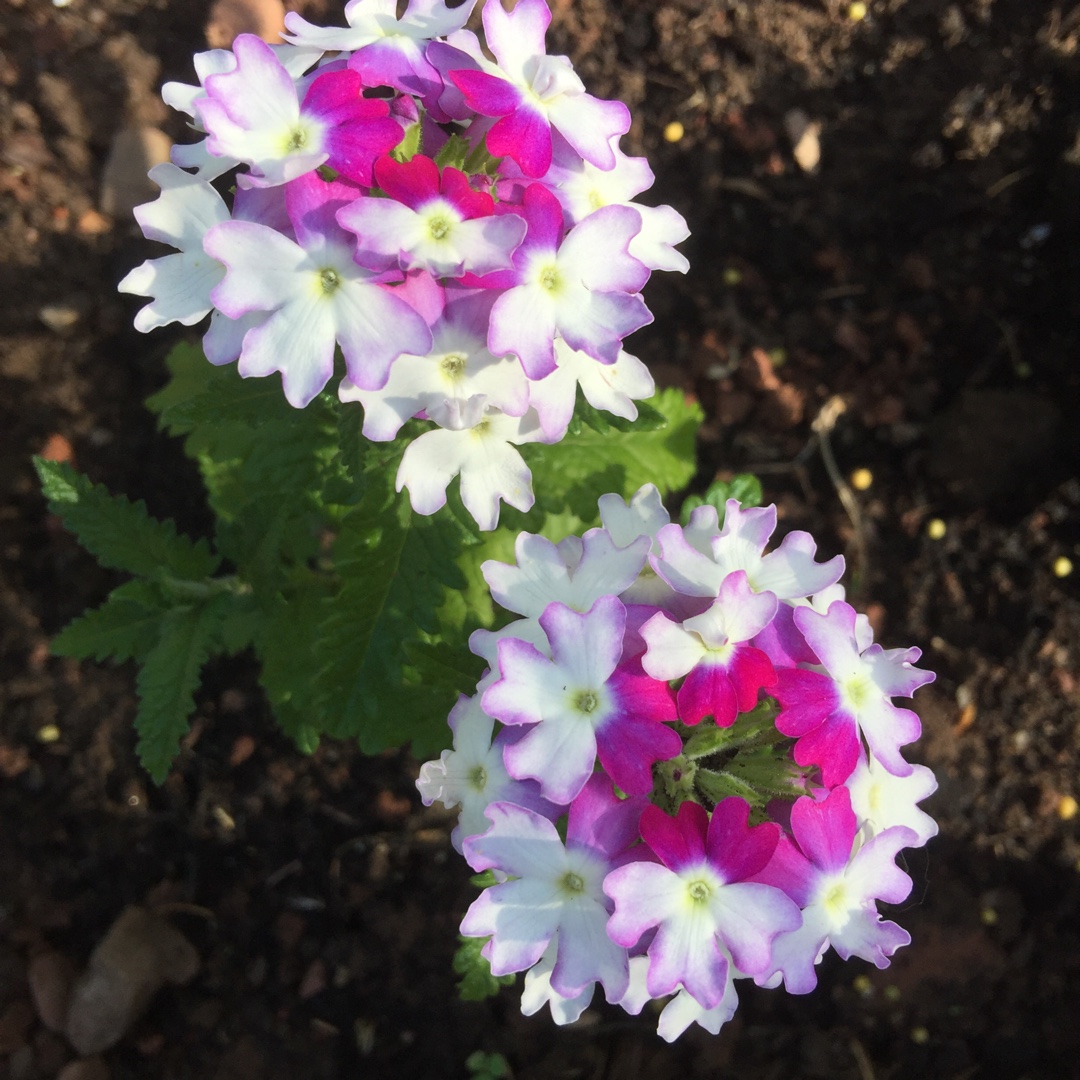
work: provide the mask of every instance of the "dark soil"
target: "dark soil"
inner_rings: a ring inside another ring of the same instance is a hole
[[[208,0],[6,0],[0,11],[0,390],[0,1055],[0,1077],[53,1077],[72,1051],[26,1017],[28,956],[48,944],[81,965],[126,903],[163,904],[203,957],[198,978],[166,992],[106,1060],[110,1076],[254,1080],[299,1077],[463,1078],[472,1051],[503,1052],[519,1080],[669,1078],[1066,1078],[1080,1075],[1080,815],[1075,815],[1080,757],[1080,571],[1060,577],[1062,555],[1080,566],[1080,457],[1076,432],[1080,234],[1080,6],[1072,0],[871,0],[861,22],[836,0],[556,0],[552,50],[568,52],[594,94],[622,97],[636,114],[628,148],[648,154],[659,179],[649,198],[675,205],[691,223],[689,275],[656,275],[647,295],[657,321],[631,343],[662,381],[683,386],[706,407],[701,482],[719,471],[755,470],[790,526],[813,530],[825,554],[847,554],[850,586],[887,646],[920,644],[939,680],[916,697],[926,731],[916,755],[937,771],[941,789],[929,804],[943,835],[908,858],[916,894],[896,917],[915,938],[887,971],[826,961],[819,990],[805,999],[746,987],[736,1019],[716,1038],[696,1029],[670,1048],[654,1035],[655,1020],[601,1008],[572,1030],[521,1017],[512,991],[484,1005],[458,1002],[450,966],[456,925],[471,896],[467,869],[448,847],[448,818],[423,810],[412,786],[418,765],[403,754],[365,760],[349,745],[327,745],[307,759],[275,732],[248,666],[222,663],[208,674],[195,726],[169,782],[154,790],[133,759],[133,670],[50,658],[49,637],[115,583],[46,515],[29,462],[33,452],[63,458],[194,532],[207,527],[197,474],[140,404],[162,381],[168,332],[144,339],[129,328],[138,301],[115,294],[115,282],[149,250],[129,220],[98,215],[104,165],[117,129],[149,122],[184,137],[153,95],[164,78],[191,79],[190,54],[203,46]],[[820,125],[820,163],[810,172],[795,161],[792,132]],[[873,477],[845,506],[846,478],[862,468]],[[334,22],[335,3],[307,5]]]

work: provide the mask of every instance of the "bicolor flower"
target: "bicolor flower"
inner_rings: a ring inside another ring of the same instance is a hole
[[[560,334],[568,345],[603,363],[616,362],[623,337],[651,321],[651,315],[637,292],[646,282],[649,271],[626,251],[631,239],[640,229],[640,218],[628,207],[607,207],[596,212],[563,237],[562,210],[554,196],[543,186],[535,183],[526,190],[522,210],[529,227],[525,239],[513,255],[514,275],[493,308],[488,347],[496,354],[516,353],[530,379],[539,380],[557,369],[553,340]]]
[[[520,732],[505,728],[492,740],[494,721],[482,711],[478,697],[466,698],[463,694],[449,715],[448,722],[454,736],[452,749],[443,751],[440,759],[422,765],[416,785],[425,806],[438,801],[448,808],[460,807],[459,818],[450,839],[458,852],[463,852],[463,841],[484,831],[490,826],[483,813],[492,802],[508,801],[554,820],[563,810],[543,799],[535,782],[514,780],[506,771],[503,762],[504,746],[520,737]]]
[[[662,554],[653,557],[654,569],[676,590],[690,596],[715,597],[724,579],[736,570],[744,570],[753,590],[772,592],[780,601],[809,596],[836,582],[843,572],[844,558],[838,555],[824,564],[815,563],[816,543],[808,533],[798,531],[787,534],[777,550],[765,555],[765,549],[776,526],[776,506],[743,509],[737,500],[727,500],[724,526],[721,532],[711,539],[708,555],[692,543],[678,524],[669,525],[658,534]]]
[[[439,289],[440,303],[428,321],[433,339],[431,351],[422,356],[404,354],[394,361],[387,383],[379,390],[362,390],[346,378],[338,388],[341,401],[359,401],[364,407],[363,435],[377,442],[395,439],[403,423],[425,411],[437,411],[449,400],[463,405],[476,395],[483,395],[486,406],[512,417],[522,417],[529,408],[529,384],[515,357],[494,357],[487,348],[487,328],[494,297],[490,292],[456,290],[451,294]]]
[[[738,714],[755,708],[760,690],[777,682],[772,663],[764,653],[747,643],[773,620],[778,602],[770,592],[756,593],[749,586],[745,571],[736,571],[723,580],[716,600],[707,611],[677,624],[662,613],[655,614],[639,630],[647,646],[641,665],[651,677],[668,681],[686,676],[678,692],[679,717],[684,723],[693,725],[709,714],[721,728],[733,724]]]
[[[338,222],[357,237],[356,262],[370,269],[425,269],[435,276],[459,278],[466,273],[484,275],[511,266],[513,252],[525,236],[526,222],[515,214],[494,215],[494,201],[489,193],[474,190],[463,173],[448,166],[441,171],[432,159],[418,154],[403,164],[386,155],[375,162],[375,182],[388,198],[359,197],[340,212]]]
[[[426,354],[432,343],[430,328],[411,306],[377,284],[378,276],[355,265],[346,237],[334,219],[338,209],[355,195],[355,188],[341,182],[327,183],[311,173],[289,185],[286,198],[297,239],[293,241],[269,226],[240,221],[226,221],[209,230],[204,241],[206,253],[227,267],[225,278],[212,292],[212,302],[228,317],[236,320],[255,312],[271,313],[267,320],[245,334],[238,368],[243,376],[262,376],[280,370],[288,401],[303,408],[322,390],[333,374],[335,345],[341,346],[350,380],[356,385],[374,389],[386,383],[392,361],[403,353]]]
[[[233,43],[237,63],[231,71],[210,75],[205,79],[206,95],[193,101],[200,120],[208,134],[207,150],[248,164],[253,172],[241,175],[244,182],[256,186],[279,185],[297,178],[325,163],[343,176],[365,186],[371,186],[373,161],[400,143],[403,133],[400,123],[390,117],[387,101],[362,98],[360,76],[352,70],[333,70],[314,77],[301,100],[296,83],[269,45],[253,35],[243,34]]]
[[[491,824],[488,831],[465,842],[465,856],[474,871],[493,869],[512,877],[510,881],[487,888],[470,907],[460,928],[464,936],[491,937],[482,950],[496,976],[524,970],[539,962],[557,934],[556,958],[550,973],[550,987],[564,998],[575,998],[600,981],[610,1002],[618,1001],[626,992],[628,980],[628,954],[604,933],[611,906],[603,890],[604,878],[635,840],[644,799],[618,799],[608,778],[595,774],[570,806],[565,845],[551,821],[513,804],[498,801],[486,809]]]
[[[794,844],[785,839],[770,862],[754,879],[781,887],[802,909],[802,926],[775,939],[770,970],[759,974],[761,981],[768,981],[770,974],[781,971],[787,991],[797,994],[808,993],[817,985],[815,965],[831,945],[844,960],[856,955],[884,969],[897,948],[910,943],[910,935],[895,923],[883,921],[876,908],[876,900],[894,904],[904,902],[912,888],[911,878],[894,864],[899,851],[918,842],[914,832],[900,825],[884,831],[852,853],[858,825],[846,787],[835,788],[823,802],[806,796],[796,801],[790,814]]]
[[[487,149],[496,157],[510,156],[530,178],[544,177],[552,160],[552,129],[557,130],[582,157],[604,170],[616,165],[610,142],[630,129],[630,113],[621,102],[603,101],[589,95],[566,57],[546,55],[545,36],[552,17],[545,0],[520,0],[509,14],[498,0],[488,0],[482,16],[487,44],[498,61],[498,70],[464,69],[448,73],[472,110],[483,116],[499,118],[487,133]]]
[[[865,738],[871,752],[888,771],[899,777],[910,776],[914,767],[903,759],[899,748],[917,739],[922,731],[919,719],[913,711],[894,706],[892,696],[911,696],[917,688],[934,680],[934,673],[913,667],[921,655],[919,648],[884,650],[857,633],[857,613],[844,601],[835,601],[824,616],[807,607],[796,609],[793,620],[825,670],[781,669],[776,685],[771,691],[782,707],[775,724],[782,733],[797,740],[793,756],[799,765],[817,764],[822,770],[822,781],[828,788],[844,782],[856,767],[860,751],[860,735]]]
[[[476,0],[467,0],[455,8],[449,8],[443,0],[411,0],[401,18],[397,16],[397,0],[349,0],[344,9],[347,27],[319,27],[292,11],[285,16],[286,38],[296,46],[350,52],[349,66],[360,74],[366,86],[391,86],[405,93],[427,95],[441,84],[440,75],[424,56],[428,40],[445,36],[461,29],[470,16]]]
[[[780,889],[748,880],[765,868],[779,840],[779,829],[774,823],[748,827],[749,804],[733,797],[719,802],[711,817],[701,805],[685,801],[674,819],[650,804],[641,815],[641,835],[660,862],[635,861],[610,872],[603,886],[616,905],[607,930],[614,942],[631,949],[654,927],[657,932],[648,948],[649,966],[646,983],[650,996],[659,997],[683,988],[706,1010],[719,1007],[728,993],[731,962],[751,977],[766,971],[771,963],[771,943],[777,935],[800,926],[799,909]]]
[[[551,646],[551,659],[529,644],[509,637],[498,642],[498,662],[501,678],[482,694],[484,710],[507,725],[534,724],[521,741],[505,749],[505,761],[511,776],[537,779],[546,798],[563,804],[573,799],[593,773],[596,757],[620,789],[634,796],[652,790],[652,763],[676,756],[683,745],[677,733],[662,722],[675,719],[675,703],[666,684],[619,670],[627,612],[617,597],[604,596],[583,615],[558,602],[550,603],[538,620]]]

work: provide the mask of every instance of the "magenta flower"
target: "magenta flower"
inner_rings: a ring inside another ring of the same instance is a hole
[[[493,307],[488,347],[497,355],[516,353],[529,379],[540,380],[557,369],[554,347],[555,335],[561,335],[572,349],[580,350],[596,360],[613,365],[618,358],[623,337],[651,321],[652,316],[637,293],[649,276],[646,267],[628,254],[627,245],[640,228],[640,218],[630,207],[608,207],[597,211],[563,237],[562,209],[553,195],[543,186],[535,183],[526,190],[522,210],[529,230],[513,257],[514,271],[507,282],[510,286]]]
[[[403,134],[400,124],[389,116],[388,102],[362,98],[360,75],[348,70],[330,71],[313,78],[301,102],[295,81],[267,43],[253,35],[243,34],[233,43],[237,63],[231,71],[210,75],[205,80],[206,96],[197,98],[193,104],[208,135],[207,150],[248,164],[253,171],[244,175],[245,182],[255,186],[280,185],[301,176],[326,163],[343,176],[365,186],[371,186],[373,161],[397,145]]]
[[[535,725],[521,741],[506,749],[505,762],[512,777],[538,779],[545,797],[557,803],[570,803],[592,774],[597,756],[609,776],[627,794],[643,794],[652,790],[652,763],[674,757],[682,748],[681,738],[662,722],[675,719],[675,703],[666,684],[619,670],[627,612],[617,597],[603,596],[583,615],[558,602],[550,603],[539,620],[551,646],[551,660],[530,644],[509,637],[498,643],[499,680],[483,693],[484,710],[507,725]]]
[[[448,73],[470,108],[482,116],[499,118],[487,133],[487,148],[494,157],[511,157],[528,177],[539,178],[546,174],[552,161],[552,129],[556,129],[581,156],[601,169],[611,169],[616,164],[610,141],[630,129],[630,113],[621,102],[602,101],[589,95],[566,57],[546,55],[545,36],[552,17],[545,0],[520,0],[512,12],[506,12],[499,0],[487,0],[483,14],[486,40],[500,67],[485,66],[489,70],[468,67]]]
[[[917,844],[917,835],[903,826],[889,828],[852,853],[858,826],[848,790],[840,785],[821,803],[808,796],[798,799],[791,810],[791,828],[797,847],[785,838],[766,867],[754,879],[781,888],[802,908],[802,926],[775,939],[771,969],[758,975],[762,983],[781,971],[788,992],[799,994],[811,992],[817,984],[815,966],[830,944],[845,961],[854,954],[884,969],[897,948],[910,943],[910,935],[895,923],[883,921],[874,902],[903,903],[913,886],[910,878],[894,864],[899,850]]]
[[[860,754],[860,735],[865,738],[872,753],[890,773],[900,777],[910,775],[913,767],[902,758],[900,747],[918,739],[922,729],[916,713],[892,705],[891,696],[911,696],[917,688],[934,680],[934,674],[914,667],[922,652],[918,648],[887,650],[869,642],[869,626],[860,634],[855,610],[843,601],[835,601],[824,616],[807,607],[795,609],[794,621],[826,672],[797,669],[782,669],[772,693],[783,707],[775,722],[781,733],[797,739],[793,757],[799,765],[819,764],[823,782],[828,788],[844,782],[853,772]]]
[[[729,727],[740,713],[756,707],[759,691],[777,682],[772,663],[763,652],[747,643],[773,620],[778,604],[772,593],[753,593],[742,570],[725,577],[716,600],[707,611],[677,624],[660,611],[640,628],[648,648],[641,665],[649,676],[667,681],[687,676],[678,692],[679,717],[686,724],[694,725],[710,714],[719,727]]]
[[[432,159],[418,154],[403,164],[386,155],[375,162],[375,181],[388,198],[360,197],[339,212],[338,221],[357,237],[356,262],[371,270],[383,270],[399,266],[403,269],[424,269],[437,277],[460,277],[467,272],[482,275],[511,266],[513,252],[526,234],[526,221],[514,214],[494,215],[494,202],[490,194],[472,189],[466,175],[451,167],[440,170]]]
[[[717,805],[710,819],[706,810],[696,803],[684,802],[673,819],[653,805],[646,807],[641,819],[641,836],[660,862],[634,861],[609,873],[603,889],[615,902],[615,911],[608,923],[608,933],[616,943],[632,949],[651,928],[657,931],[647,951],[650,963],[646,983],[649,994],[659,998],[683,986],[704,1009],[719,1007],[729,988],[729,955],[739,970],[753,976],[769,970],[773,938],[800,925],[799,909],[780,889],[749,880],[767,865],[780,837],[779,826],[769,823],[748,828],[749,805],[743,799],[727,798]]]

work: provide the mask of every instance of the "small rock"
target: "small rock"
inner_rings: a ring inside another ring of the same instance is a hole
[[[816,171],[820,163],[821,156],[820,137],[822,126],[820,122],[813,121],[800,109],[792,109],[784,116],[784,125],[792,146],[792,153],[796,162],[804,172],[811,173]]]
[[[213,48],[230,48],[237,36],[243,33],[253,34],[272,44],[280,44],[285,27],[285,7],[281,0],[216,0],[210,12],[205,32],[207,42]]]
[[[100,204],[103,212],[115,218],[128,217],[135,206],[156,198],[157,188],[146,174],[154,166],[169,160],[171,142],[165,133],[154,127],[122,128],[114,137],[102,178]]]
[[[73,988],[65,1033],[77,1052],[86,1055],[98,1053],[116,1044],[143,1012],[156,992],[166,983],[183,984],[193,978],[199,968],[199,957],[191,943],[166,920],[142,908],[131,906],[124,911],[92,954],[87,968]]]
[[[68,958],[57,950],[51,949],[31,957],[28,967],[28,979],[32,999],[40,1021],[50,1031],[59,1033],[63,1031],[72,987],[75,977],[75,970]]]
[[[49,330],[61,336],[65,336],[72,332],[89,312],[92,305],[89,297],[82,294],[76,294],[64,300],[41,307],[38,312],[38,318]]]
[[[57,1074],[56,1080],[109,1080],[111,1073],[103,1059],[98,1056],[70,1062]]]
[[[90,236],[100,235],[110,230],[112,226],[110,220],[94,209],[89,209],[79,216],[77,224],[77,230],[80,234]]]

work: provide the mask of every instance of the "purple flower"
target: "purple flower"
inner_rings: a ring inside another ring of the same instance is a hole
[[[646,268],[626,251],[631,238],[640,230],[640,218],[629,207],[608,207],[597,211],[563,237],[562,210],[554,196],[543,185],[533,184],[526,190],[522,209],[529,231],[513,257],[514,270],[509,289],[499,297],[492,311],[489,347],[494,354],[516,353],[530,379],[539,380],[557,369],[553,342],[558,333],[569,346],[605,363],[616,363],[623,337],[651,321],[652,316],[637,293],[649,276]]]
[[[430,328],[411,306],[378,285],[380,277],[355,265],[348,239],[335,221],[336,210],[356,196],[356,188],[340,182],[326,183],[311,173],[290,184],[286,194],[290,218],[296,233],[295,241],[268,226],[244,221],[226,221],[209,230],[203,243],[207,254],[226,266],[227,274],[210,295],[214,303],[228,318],[239,319],[257,311],[270,313],[269,319],[245,333],[238,367],[243,376],[259,376],[281,371],[287,399],[296,407],[306,406],[324,387],[334,372],[334,346],[340,344],[351,382],[371,390],[386,383],[392,361],[402,353],[425,354],[432,348]]]
[[[483,695],[484,710],[504,723],[535,725],[520,741],[506,750],[505,761],[511,776],[538,779],[545,798],[567,804],[582,788],[592,773],[597,758],[617,785],[629,794],[644,794],[652,789],[652,763],[676,756],[683,746],[677,733],[662,722],[675,718],[675,703],[666,684],[618,670],[626,621],[626,609],[616,597],[600,597],[584,616],[558,602],[549,604],[539,621],[551,645],[551,660],[530,644],[511,638],[498,643],[499,678]]]
[[[611,907],[602,887],[606,875],[636,838],[644,799],[618,799],[608,778],[594,774],[570,806],[565,846],[551,821],[511,803],[497,802],[486,809],[491,828],[465,842],[465,856],[474,871],[497,870],[514,879],[489,888],[471,905],[460,927],[465,936],[492,938],[482,950],[496,976],[528,969],[540,961],[553,938],[558,935],[557,957],[550,973],[550,987],[564,998],[576,998],[599,980],[610,1002],[618,1001],[626,991],[628,980],[627,953],[607,936],[605,929]]]

